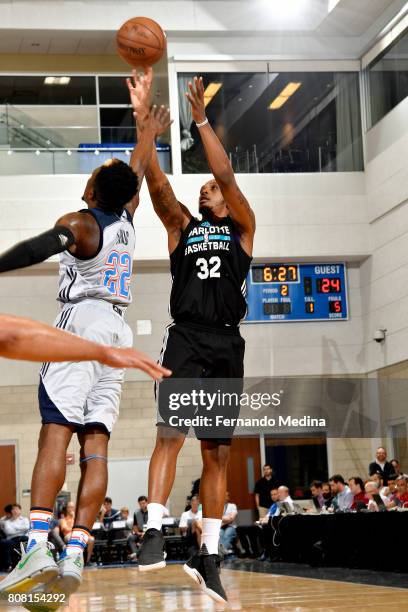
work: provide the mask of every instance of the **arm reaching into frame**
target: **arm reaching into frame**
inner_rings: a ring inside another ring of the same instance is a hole
[[[61,361],[96,361],[114,368],[134,368],[142,370],[155,380],[159,380],[170,375],[171,371],[162,367],[140,351],[130,348],[116,348],[103,345],[86,340],[78,336],[33,320],[14,316],[0,315],[0,357],[38,362]]]
[[[148,109],[139,119],[139,129],[137,129],[137,144],[132,152],[129,164],[138,177],[138,191],[132,200],[126,207],[129,212],[133,217],[139,202],[139,195],[144,176],[151,160],[153,150],[155,150],[155,138],[164,132],[171,124],[169,109],[163,106],[159,107],[153,106],[151,110]],[[149,93],[150,91],[150,83],[149,85]]]
[[[187,208],[178,201],[166,176],[160,168],[156,149],[153,145],[148,167],[145,174],[154,209],[168,232],[168,245],[170,254],[176,248],[182,232],[190,221],[191,215]],[[149,111],[151,85],[153,77],[152,67],[148,67],[143,75],[138,74],[137,70],[133,70],[131,78],[127,79],[127,83],[134,114],[137,119],[138,128],[143,129],[143,119]]]
[[[256,227],[254,214],[247,200],[237,185],[234,173],[227,155],[220,141],[207,120],[205,113],[203,78],[194,77],[194,83],[189,82],[189,91],[185,94],[191,105],[193,119],[198,127],[209,165],[215,179],[228,206],[230,216],[236,225],[239,231],[243,248],[248,254],[252,255],[253,241]]]

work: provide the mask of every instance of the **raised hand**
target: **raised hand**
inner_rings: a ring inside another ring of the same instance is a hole
[[[129,90],[130,98],[134,113],[139,115],[142,113],[148,113],[150,106],[151,87],[153,79],[153,71],[151,67],[146,67],[143,74],[139,73],[137,69],[132,70],[132,77],[125,79]]]
[[[189,82],[188,86],[190,91],[185,94],[191,105],[192,109],[192,114],[193,120],[197,123],[201,123],[205,121],[206,117],[205,113],[204,90],[203,81],[202,77],[194,77],[194,83]]]
[[[162,106],[158,107],[154,105],[148,114],[139,115],[138,120],[138,125],[142,131],[145,129],[150,129],[154,131],[155,137],[159,136],[166,131],[173,121],[170,118],[170,112],[168,107]],[[136,116],[136,113],[133,114]]]

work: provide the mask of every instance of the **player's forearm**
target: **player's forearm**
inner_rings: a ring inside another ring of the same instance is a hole
[[[4,272],[18,269],[30,266],[44,261],[50,257],[65,250],[75,242],[75,236],[68,228],[58,224],[57,226],[37,236],[30,238],[15,245],[0,255],[0,272]]]
[[[0,355],[7,358],[40,362],[55,361],[92,361],[102,359],[108,348],[83,339],[78,336],[69,333],[29,319],[11,316],[0,316]]]
[[[150,163],[146,171],[146,180],[154,209],[156,213],[160,218],[180,212],[179,210],[180,206],[167,177],[160,167],[158,158],[157,151],[153,150],[150,161]]]
[[[155,147],[155,133],[151,128],[147,127],[141,131],[142,130],[137,129],[138,142],[134,149],[133,149],[130,161],[130,165],[139,178],[139,190],[152,156],[152,151]]]
[[[211,171],[218,184],[226,184],[234,180],[234,173],[227,155],[223,146],[209,123],[199,129],[199,132]]]

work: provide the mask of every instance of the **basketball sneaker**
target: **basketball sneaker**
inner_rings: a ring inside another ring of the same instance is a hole
[[[164,539],[162,532],[153,528],[149,528],[144,534],[138,558],[138,565],[139,571],[147,571],[164,568],[166,564],[165,559],[166,557]]]
[[[227,596],[220,580],[220,556],[217,554],[209,554],[204,543],[199,552],[191,557],[183,566],[184,571],[194,580],[199,584],[201,589],[205,593],[218,603],[227,603]]]
[[[0,597],[4,597],[10,593],[24,593],[28,592],[40,583],[47,583],[54,579],[59,573],[58,567],[51,552],[52,544],[45,542],[38,542],[27,553],[21,542],[21,558],[14,569],[5,579],[0,582]]]
[[[62,556],[58,563],[59,573],[59,577],[50,585],[54,588],[53,592],[64,593],[67,597],[67,598],[79,588],[82,582],[82,576],[84,565],[83,554],[81,551],[80,553],[71,555]]]

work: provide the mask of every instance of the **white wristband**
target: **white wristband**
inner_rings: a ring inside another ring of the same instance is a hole
[[[199,128],[200,128],[204,126],[209,123],[208,118],[204,118],[206,119],[201,123],[197,123],[196,121],[196,127]]]

